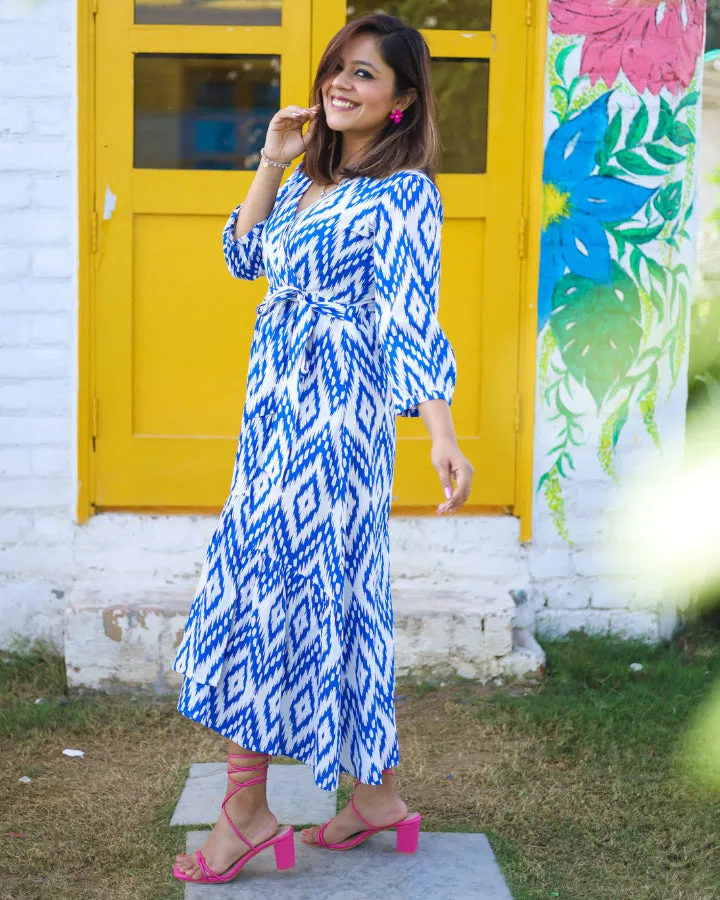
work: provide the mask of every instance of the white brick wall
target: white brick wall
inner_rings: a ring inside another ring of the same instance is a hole
[[[206,545],[215,524],[214,517],[169,517],[110,514],[97,517],[81,528],[74,525],[76,486],[77,302],[77,181],[76,0],[1,0],[0,5],[0,647],[8,643],[13,633],[50,636],[61,646],[63,614],[69,590],[78,579],[94,578],[125,583],[130,591],[148,596],[158,584],[192,583],[198,575]],[[530,616],[537,610],[537,626],[563,635],[572,627],[612,628],[653,638],[669,616],[636,604],[642,592],[632,580],[618,580],[608,543],[623,496],[593,470],[591,454],[579,481],[568,486],[567,499],[576,547],[567,547],[538,501],[533,547],[519,546],[517,521],[508,517],[392,520],[393,582],[404,591],[421,591],[431,598],[452,593],[482,603],[524,588]]]
[[[77,264],[76,139],[76,0],[5,0],[0,6],[0,616],[3,644],[12,632],[50,635],[60,642],[62,614],[74,575],[73,526],[75,487],[75,436]]]

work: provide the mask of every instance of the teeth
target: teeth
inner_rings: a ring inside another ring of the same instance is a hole
[[[333,98],[332,101],[332,105],[340,108],[349,109],[354,108],[358,105],[344,101],[341,101],[337,99]]]

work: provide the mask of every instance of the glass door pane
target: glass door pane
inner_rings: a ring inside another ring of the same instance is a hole
[[[382,3],[373,2],[373,0],[352,0],[346,7],[347,21],[362,14],[380,12],[401,17],[414,27],[420,29],[468,30],[489,31],[491,26],[492,0],[388,0]]]
[[[433,58],[431,72],[432,87],[438,102],[438,115],[441,145],[440,172],[447,173],[481,174],[486,172],[488,141],[488,102],[490,61],[485,59]]]
[[[280,107],[280,56],[163,54],[141,54],[135,55],[134,99],[134,168],[167,169],[246,170],[255,169],[260,160],[259,153],[271,118]]]
[[[282,0],[135,0],[135,24],[185,25],[214,25],[279,26],[281,22],[281,14]]]

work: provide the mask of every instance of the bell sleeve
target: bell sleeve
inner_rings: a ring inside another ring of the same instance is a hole
[[[419,417],[418,404],[431,399],[444,399],[451,405],[457,372],[455,354],[438,321],[441,227],[444,217],[440,192],[425,174],[404,172],[391,177],[387,187],[379,198],[376,214],[373,259],[379,342],[383,350],[396,416]]]
[[[236,222],[243,204],[239,204],[233,211],[228,219],[223,231],[223,251],[228,269],[235,278],[252,281],[266,274],[264,264],[262,241],[262,234],[267,218],[253,225],[249,232],[237,239],[233,236]]]
[[[233,277],[251,281],[266,275],[263,252],[263,230],[272,212],[264,219],[254,224],[248,232],[236,240],[234,236],[235,225],[243,205],[242,202],[232,211],[223,229],[222,238],[224,256],[228,269]],[[295,179],[299,169],[295,169],[288,179],[280,185],[273,208],[274,209]]]

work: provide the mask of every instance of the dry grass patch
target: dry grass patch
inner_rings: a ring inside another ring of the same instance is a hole
[[[657,648],[576,638],[565,644],[548,644],[549,676],[542,685],[511,684],[493,688],[468,683],[438,688],[401,685],[397,696],[402,759],[398,782],[410,806],[423,812],[425,830],[476,831],[488,834],[516,900],[718,900],[720,797],[682,777],[677,765],[678,750],[688,717],[720,673],[720,653],[715,635],[685,636],[682,643]],[[180,900],[184,890],[171,876],[172,858],[184,847],[186,828],[170,828],[169,821],[191,763],[224,759],[225,740],[179,716],[174,698],[120,697],[91,692],[67,698],[62,661],[47,651],[23,656],[8,656],[0,669],[0,825],[0,899],[5,900]],[[343,777],[338,803],[346,802],[353,780]],[[65,747],[84,749],[85,759],[63,757]],[[639,660],[645,665],[640,677],[629,673],[629,662]],[[31,785],[18,783],[25,774],[33,779]]]

